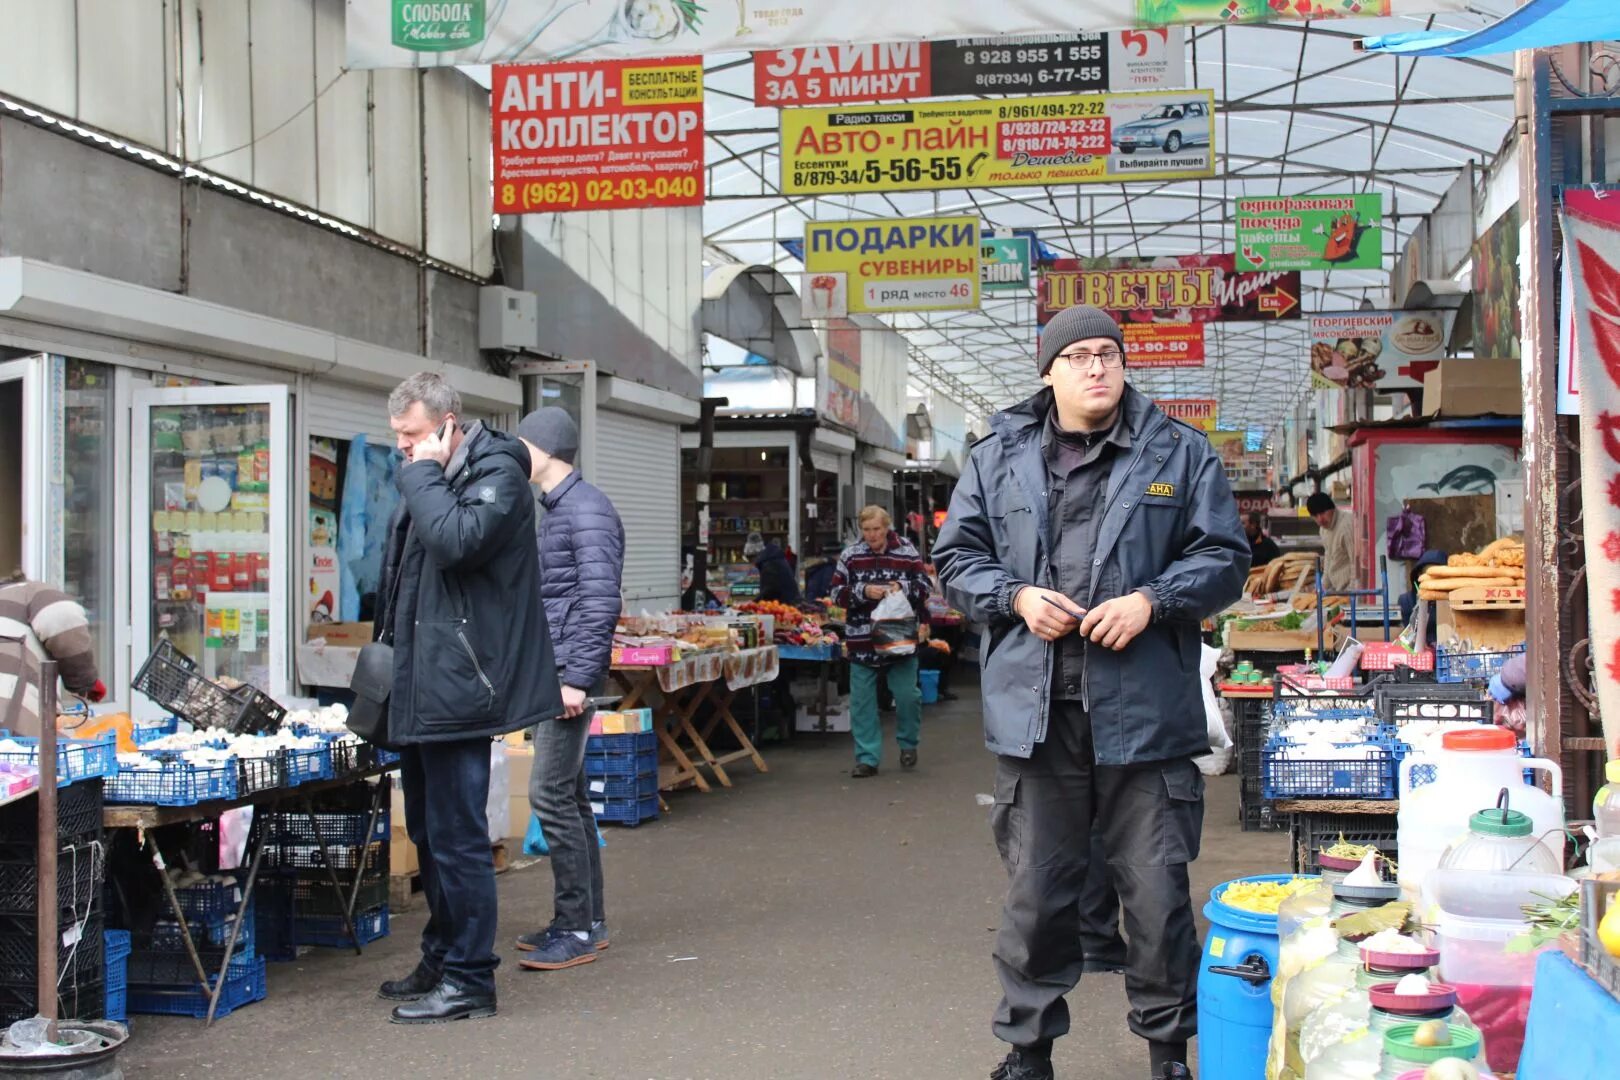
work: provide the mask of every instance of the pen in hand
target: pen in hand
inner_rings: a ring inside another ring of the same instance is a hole
[[[1078,622],[1084,618],[1085,611],[1074,611],[1043,594],[1040,598],[1051,606]]]

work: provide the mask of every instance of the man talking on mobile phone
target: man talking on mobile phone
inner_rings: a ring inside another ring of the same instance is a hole
[[[1251,556],[1221,461],[1202,434],[1172,419],[1125,382],[1125,340],[1113,317],[1092,307],[1063,310],[1043,331],[1037,367],[1047,389],[991,419],[992,435],[975,445],[933,553],[952,603],[986,625],[982,654],[985,743],[997,756],[992,827],[1010,882],[993,957],[1004,993],[992,1030],[1013,1049],[991,1075],[996,1080],[1050,1080],[1052,1043],[1071,1027],[1065,997],[1085,970],[1081,909],[1095,824],[1120,901],[1128,939],[1125,973],[1130,1028],[1148,1042],[1149,1075],[1186,1078],[1187,1042],[1196,1032],[1195,986],[1200,962],[1187,867],[1199,854],[1204,782],[1192,758],[1209,751],[1200,688],[1200,622],[1240,598]]]
[[[551,719],[563,711],[535,556],[535,504],[529,481],[531,455],[519,439],[474,424],[462,426],[460,394],[437,373],[417,373],[400,384],[389,397],[390,425],[407,460],[396,479],[403,498],[390,530],[380,583],[379,638],[392,634],[394,679],[388,707],[388,744],[399,747],[407,833],[417,848],[429,918],[423,932],[421,960],[408,976],[382,984],[380,996],[401,1003],[391,1014],[395,1023],[424,1024],[495,1016],[496,885],[486,812],[491,770],[491,739]]]

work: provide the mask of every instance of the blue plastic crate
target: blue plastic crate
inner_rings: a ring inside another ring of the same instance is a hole
[[[292,928],[293,944],[339,948],[351,947],[354,943],[349,936],[341,916],[299,916],[293,920]],[[389,908],[384,905],[364,912],[356,912],[352,918],[359,945],[366,945],[389,935]]]
[[[104,930],[104,938],[105,960],[110,965],[115,961],[124,959],[129,955],[132,949],[131,934],[126,930]]]
[[[131,736],[135,745],[141,746],[178,732],[178,718],[171,716],[164,720],[138,723],[133,726]]]
[[[217,767],[200,767],[176,758],[166,760],[164,769],[125,769],[106,781],[104,797],[106,802],[174,806],[183,806],[218,800],[230,800],[238,797],[239,787],[238,769],[234,760]]]
[[[120,986],[116,988],[108,987],[105,992],[105,1003],[103,1009],[104,1018],[111,1021],[126,1022],[128,1017],[127,998],[127,987]]]
[[[223,949],[229,939],[234,918],[217,918],[188,920],[188,926],[193,941],[198,949]],[[184,938],[177,923],[161,922],[155,925],[150,936],[150,947],[164,951],[185,952]],[[256,954],[256,920],[253,903],[250,901],[233,948],[234,953]]]
[[[133,987],[196,985],[196,969],[187,952],[181,946],[172,950],[135,948],[125,960],[128,984]],[[233,980],[251,972],[261,959],[257,953],[233,950],[227,970],[227,980]],[[198,954],[204,969],[214,978],[224,959],[224,950],[199,948]]]
[[[1395,751],[1386,743],[1375,743],[1376,752],[1364,760],[1308,760],[1286,759],[1280,755],[1290,746],[1286,741],[1273,739],[1262,753],[1262,796],[1267,800],[1302,798],[1349,798],[1381,800],[1395,799]]]
[[[1524,646],[1504,651],[1490,651],[1464,652],[1442,645],[1437,652],[1436,680],[1443,683],[1456,683],[1472,681],[1487,682],[1514,656],[1524,653]]]
[[[654,771],[631,777],[605,777],[589,778],[587,784],[588,795],[592,801],[621,800],[637,800],[651,797],[656,799],[658,792],[658,774]]]
[[[588,737],[587,746],[587,755],[634,755],[649,752],[657,753],[658,737],[656,732],[642,732],[634,734],[608,735],[593,735]]]
[[[133,986],[128,987],[127,1012],[133,1014],[177,1015],[201,1019],[208,1015],[209,998],[196,983],[186,984]],[[267,995],[266,961],[261,957],[254,961],[250,970],[227,979],[221,992],[215,1016],[220,1018],[247,1004],[263,1000]]]
[[[201,882],[175,891],[181,909],[188,921],[209,925],[221,925],[235,914],[241,900],[239,883],[235,880],[228,882]]]
[[[595,817],[598,822],[610,822],[634,827],[645,821],[656,820],[659,816],[659,800],[656,792],[650,797],[634,799],[605,800],[593,799],[592,806]]]
[[[311,782],[334,778],[332,757],[328,746],[312,749],[289,749],[283,751],[286,786],[291,787]]]
[[[99,777],[111,778],[118,774],[116,734],[108,730],[99,738],[84,740],[59,737],[57,763],[59,789],[77,781]],[[38,739],[3,732],[4,737],[21,747],[15,750],[0,751],[0,760],[23,764],[38,765]]]
[[[378,766],[384,767],[398,764],[401,759],[400,753],[378,746],[377,751],[376,758]]]
[[[585,769],[587,777],[596,778],[604,777],[631,778],[650,773],[656,773],[658,768],[658,753],[654,750],[649,752],[633,754],[586,754]]]
[[[1270,717],[1274,722],[1301,719],[1339,720],[1372,720],[1378,717],[1376,702],[1373,697],[1343,696],[1326,694],[1315,696],[1294,696],[1278,697],[1270,703]]]
[[[103,1013],[105,1019],[123,1022],[127,1017],[127,963],[131,948],[129,931],[104,931],[104,979],[105,1001]]]

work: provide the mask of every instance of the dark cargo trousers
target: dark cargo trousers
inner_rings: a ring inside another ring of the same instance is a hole
[[[1196,1034],[1196,984],[1201,957],[1191,905],[1188,866],[1198,855],[1203,815],[1204,779],[1190,758],[1121,768],[1094,765],[1089,720],[1078,702],[1054,702],[1047,737],[1030,759],[998,757],[992,826],[1010,881],[993,958],[1005,994],[992,1022],[995,1036],[1015,1046],[1038,1046],[1069,1032],[1070,1016],[1064,996],[1078,984],[1084,964],[1081,911],[1095,822],[1119,898],[1128,939],[1126,981],[1131,1031],[1146,1039],[1164,1042],[1184,1041]]]

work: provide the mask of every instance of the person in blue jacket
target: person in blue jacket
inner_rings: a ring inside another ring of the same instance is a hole
[[[1184,1076],[1188,1041],[1196,1032],[1196,985],[1200,961],[1187,869],[1199,852],[1205,782],[1193,759],[1209,750],[1200,685],[1200,621],[1240,599],[1251,551],[1219,456],[1198,430],[1173,420],[1127,383],[1125,345],[1119,325],[1103,311],[1080,306],[1062,311],[1043,331],[1037,364],[1046,389],[991,419],[992,434],[974,445],[933,554],[951,602],[985,627],[981,656],[985,741],[997,758],[992,827],[1010,882],[993,956],[1004,994],[992,1030],[1013,1049],[992,1075],[997,1080],[1049,1080],[1052,1045],[1071,1026],[1065,998],[1085,969],[1080,907],[1096,824],[1120,900],[1128,941],[1125,978],[1131,1030],[1146,1040],[1153,1076]]]
[[[554,919],[545,929],[519,937],[516,946],[527,954],[518,963],[527,970],[555,971],[591,962],[608,943],[600,849],[584,765],[593,712],[589,697],[602,689],[610,667],[614,632],[622,607],[621,587],[626,538],[620,517],[606,494],[582,478],[574,466],[580,444],[577,424],[564,409],[552,406],[529,413],[519,424],[517,433],[531,456],[531,480],[540,490],[541,516],[538,539],[541,590],[551,631],[564,715],[536,727],[529,797],[547,843],[554,880]]]

